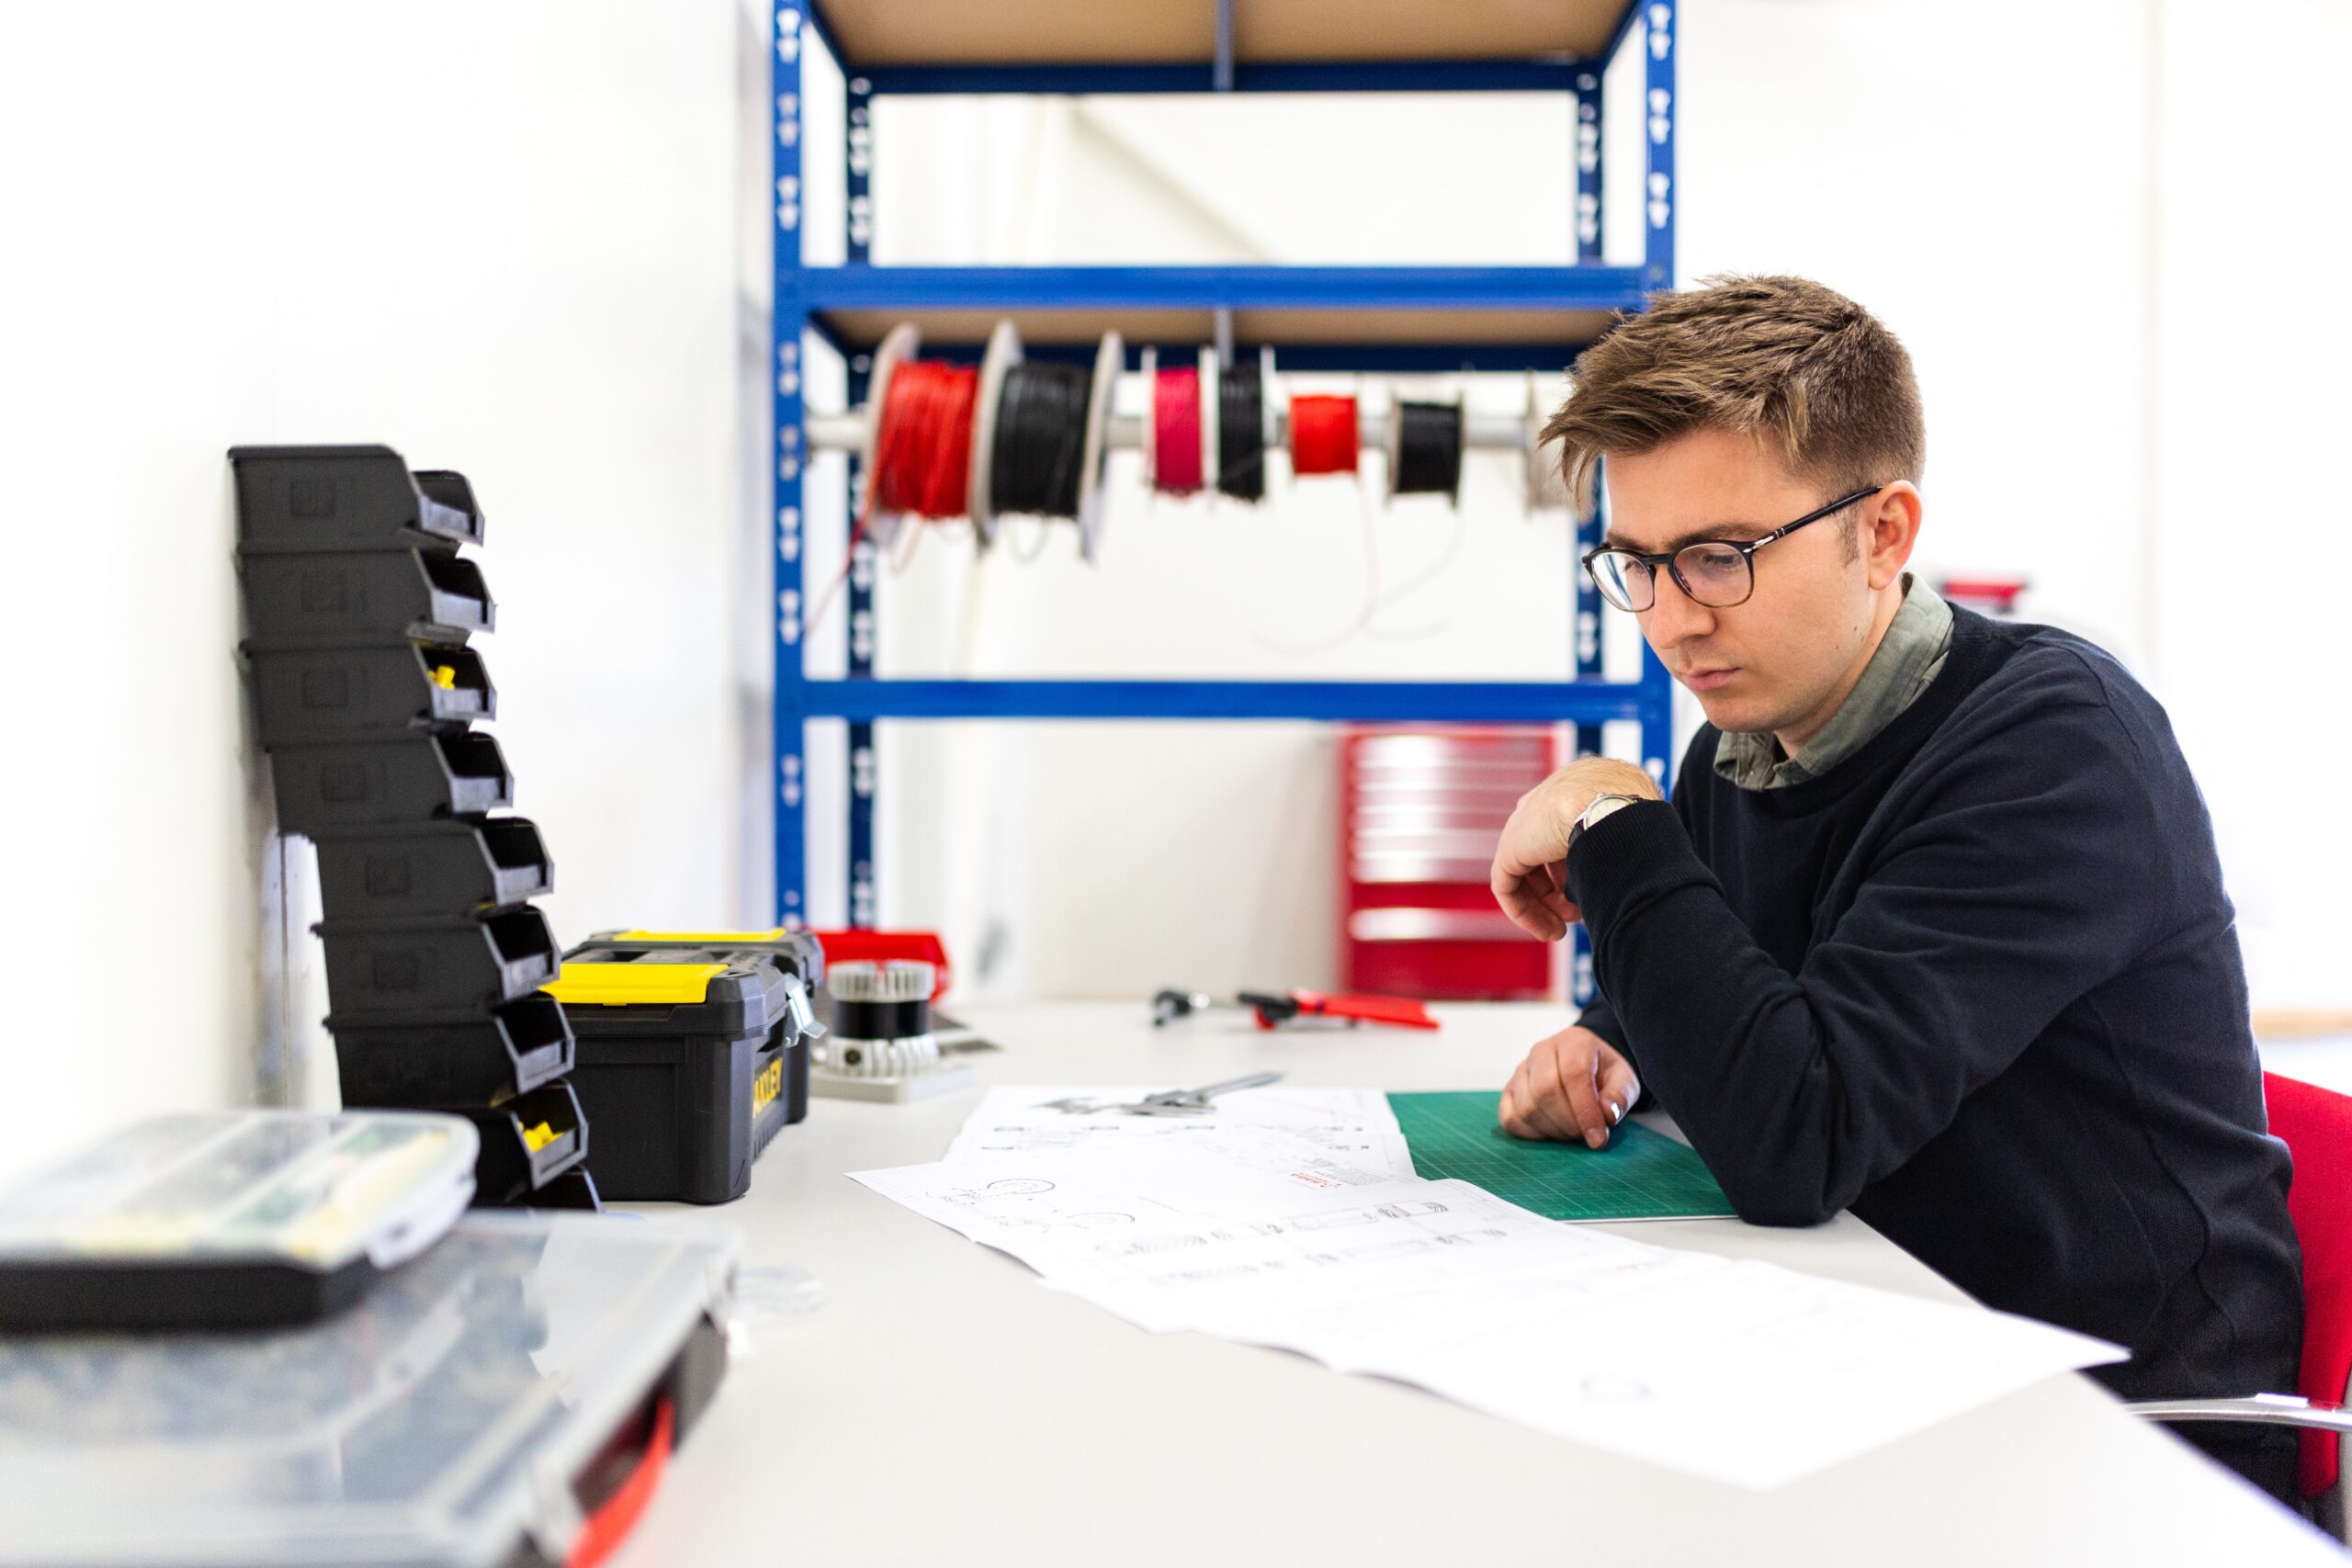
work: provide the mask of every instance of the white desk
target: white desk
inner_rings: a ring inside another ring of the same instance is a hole
[[[844,1179],[843,1171],[936,1160],[976,1100],[969,1093],[908,1107],[823,1100],[766,1151],[747,1198],[719,1213],[743,1225],[747,1266],[795,1263],[817,1272],[830,1299],[820,1313],[763,1326],[682,1451],[619,1568],[717,1568],[722,1564],[1123,1563],[1328,1564],[1568,1562],[1760,1565],[2273,1563],[2343,1561],[2323,1538],[2189,1450],[2128,1416],[2086,1379],[2057,1378],[1773,1494],[1749,1495],[1517,1427],[1398,1384],[1329,1372],[1303,1359],[1188,1334],[1152,1337],[1081,1301],[1040,1288],[1027,1270]],[[1277,1066],[1295,1083],[1433,1089],[1494,1086],[1562,1012],[1547,1007],[1445,1007],[1442,1032],[1264,1033],[1227,1014],[1153,1032],[1134,1002],[973,1009],[963,1015],[1009,1049],[981,1059],[981,1083],[1202,1082]],[[1958,1300],[1952,1288],[1849,1215],[1810,1232],[1691,1221],[1624,1227],[1642,1240],[1758,1258],[1893,1290]]]

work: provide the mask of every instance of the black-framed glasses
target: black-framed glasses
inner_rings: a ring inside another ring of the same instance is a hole
[[[1708,608],[1729,608],[1747,602],[1754,591],[1753,554],[1763,547],[1877,493],[1884,486],[1872,486],[1841,498],[1751,541],[1701,541],[1668,553],[1643,554],[1612,547],[1598,547],[1582,557],[1582,563],[1604,599],[1619,609],[1637,613],[1650,609],[1655,604],[1657,570],[1663,565],[1688,598]]]

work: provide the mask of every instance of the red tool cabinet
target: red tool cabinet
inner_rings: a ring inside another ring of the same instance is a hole
[[[1365,728],[1347,731],[1341,746],[1341,984],[1346,990],[1445,999],[1543,999],[1559,995],[1558,948],[1520,933],[1496,905],[1487,883],[1496,840],[1519,797],[1546,776],[1566,755],[1551,728]]]

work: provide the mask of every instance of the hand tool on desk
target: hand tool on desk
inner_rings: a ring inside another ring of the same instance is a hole
[[[1110,1111],[1148,1115],[1185,1115],[1204,1113],[1213,1109],[1209,1102],[1214,1097],[1233,1090],[1266,1086],[1280,1080],[1285,1075],[1277,1069],[1194,1088],[1159,1091],[1129,1103],[1102,1102],[1074,1096],[1042,1103],[1041,1108],[1081,1115]]]
[[[1260,1028],[1268,1030],[1304,1019],[1328,1019],[1351,1026],[1367,1023],[1435,1031],[1440,1025],[1419,1000],[1378,996],[1321,993],[1298,988],[1284,994],[1242,992],[1230,1003],[1202,995],[1171,988],[1157,992],[1151,1008],[1155,1028],[1199,1011],[1220,1008],[1250,1009]]]

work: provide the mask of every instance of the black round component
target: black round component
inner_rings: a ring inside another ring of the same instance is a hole
[[[1250,356],[1223,370],[1219,378],[1217,490],[1226,495],[1252,502],[1262,499],[1265,492],[1264,466],[1263,385],[1259,359]]]
[[[993,512],[1073,519],[1078,513],[1082,463],[1092,378],[1088,369],[1059,364],[1023,362],[1008,367],[1000,394],[991,449],[989,503]]]
[[[1395,491],[1398,494],[1438,493],[1455,495],[1460,483],[1464,438],[1462,407],[1457,403],[1399,402],[1396,406],[1399,427]]]

